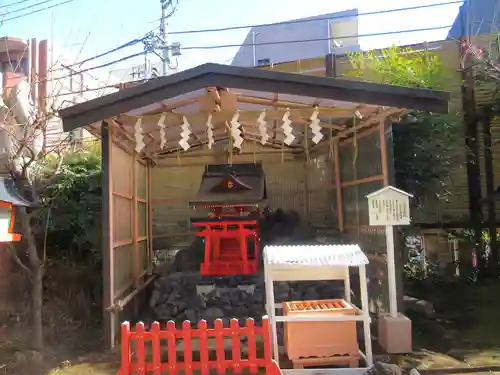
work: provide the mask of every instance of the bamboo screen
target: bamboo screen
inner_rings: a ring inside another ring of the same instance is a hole
[[[111,164],[112,218],[112,231],[113,235],[112,242],[112,286],[112,290],[114,299],[118,298],[132,287],[137,286],[149,267],[150,259],[148,248],[148,212],[147,201],[148,197],[147,166],[140,163],[135,156],[130,154],[113,144],[110,153]]]
[[[315,225],[337,228],[336,203],[333,182],[333,162],[327,157],[320,157],[305,161],[303,155],[295,156],[285,150],[265,148],[253,143],[244,143],[241,154],[230,157],[214,152],[210,155],[206,150],[199,153],[193,152],[177,159],[159,161],[158,167],[151,169],[152,198],[153,212],[152,216],[153,250],[159,250],[188,246],[193,239],[190,229],[190,218],[195,215],[203,215],[192,210],[189,206],[189,200],[193,198],[197,192],[205,165],[211,163],[235,163],[261,161],[265,172],[268,198],[261,206],[268,206],[272,209],[294,210],[298,212],[303,220]]]
[[[385,227],[369,226],[368,211],[368,203],[366,195],[384,187],[384,175],[379,126],[359,135],[355,138],[341,145],[339,149],[340,173],[342,192],[344,230],[349,236],[351,241],[359,244],[370,260],[368,268],[370,301],[372,310],[385,310],[388,302],[387,297],[388,290],[387,285],[387,267],[385,259],[386,250]]]

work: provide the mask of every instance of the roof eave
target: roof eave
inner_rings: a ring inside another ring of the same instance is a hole
[[[443,113],[448,113],[449,92],[395,86],[341,79],[320,77],[215,64],[205,64],[195,68],[147,82],[143,84],[61,110],[59,114],[63,121],[63,127],[66,132],[160,101],[168,99],[209,86],[217,86],[266,92],[272,92],[362,103]]]

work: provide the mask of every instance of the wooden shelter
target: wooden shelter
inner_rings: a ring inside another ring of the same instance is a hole
[[[110,346],[115,340],[119,312],[151,280],[149,273],[155,251],[169,247],[174,241],[191,235],[187,224],[190,213],[189,201],[196,195],[206,164],[261,162],[266,174],[267,201],[271,207],[294,208],[301,216],[320,228],[335,229],[350,235],[374,261],[369,276],[379,281],[371,284],[373,296],[383,295],[375,289],[384,285],[385,263],[384,259],[385,245],[384,228],[369,227],[365,195],[389,184],[392,177],[390,149],[391,119],[409,109],[447,113],[449,94],[437,91],[385,85],[350,80],[312,76],[213,64],[205,64],[195,68],[151,81],[59,111],[66,132],[83,126],[102,138],[103,172],[103,235],[104,283],[106,314],[106,333]]]

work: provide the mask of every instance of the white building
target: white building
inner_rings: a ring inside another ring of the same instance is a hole
[[[358,9],[353,9],[345,11],[274,24],[267,26],[251,28],[244,41],[234,58],[231,65],[250,67],[255,66],[268,65],[323,56],[330,53],[343,54],[349,51],[360,51],[358,36]]]

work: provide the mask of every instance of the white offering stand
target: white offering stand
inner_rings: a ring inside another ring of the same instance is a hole
[[[387,262],[387,273],[389,293],[389,315],[384,314],[380,314],[378,320],[378,341],[381,347],[388,353],[393,354],[408,353],[412,352],[412,335],[411,320],[398,312],[394,237],[394,226],[404,226],[410,224],[410,205],[409,201],[413,196],[406,192],[391,186],[387,186],[383,188],[367,195],[369,212],[369,222],[370,226],[385,226],[386,230]]]
[[[271,324],[271,330],[274,359],[279,363],[279,352],[277,334],[277,322],[314,321],[318,322],[331,321],[359,321],[363,322],[365,353],[359,351],[366,364],[366,367],[358,368],[319,369],[282,369],[284,374],[308,375],[319,371],[323,374],[339,374],[353,375],[364,374],[373,364],[373,359],[371,339],[369,307],[367,285],[366,266],[369,261],[358,245],[295,245],[293,246],[265,246],[264,251],[264,267],[266,291],[266,308]],[[312,314],[297,316],[288,316],[276,315],[276,309],[281,308],[281,304],[276,303],[274,295],[274,282],[281,281],[343,280],[344,284],[346,301],[351,303],[351,295],[349,273],[351,267],[359,268],[361,303],[361,310],[356,306],[356,316],[347,316],[316,315]]]

